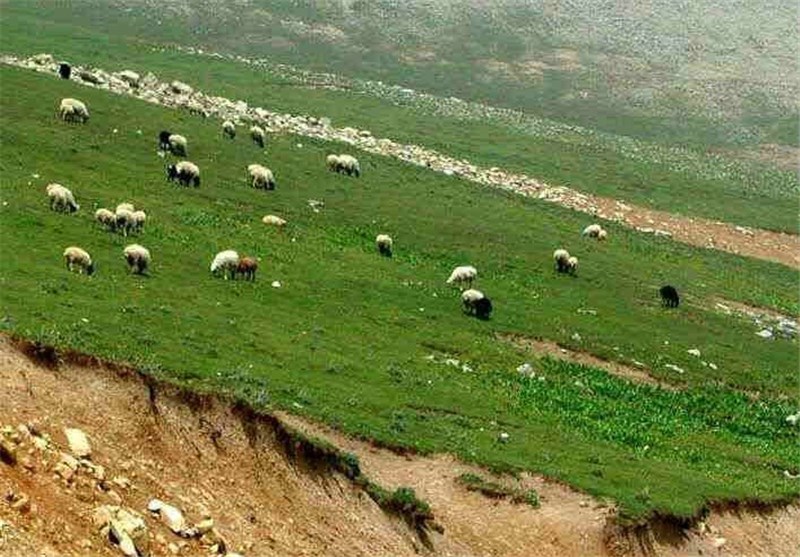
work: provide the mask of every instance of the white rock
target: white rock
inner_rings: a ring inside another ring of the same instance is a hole
[[[516,371],[521,375],[527,377],[533,377],[535,374],[532,364],[526,362],[516,368]]]
[[[505,432],[501,432],[499,435],[499,440],[504,443],[509,441],[510,437],[510,435],[509,434]]]
[[[762,329],[762,330],[756,333],[756,335],[762,338],[767,339],[772,338],[773,336],[773,332],[769,329]]]
[[[281,282],[276,280],[272,282],[271,285],[274,288],[281,288],[282,286]]]
[[[700,357],[702,355],[701,354],[700,350],[696,348],[693,348],[688,350],[687,349],[687,353],[696,357]]]
[[[148,504],[148,508],[151,512],[158,513],[163,523],[172,530],[175,534],[182,534],[186,528],[186,521],[181,511],[175,507],[157,499],[154,499]]]
[[[722,537],[716,537],[713,542],[713,546],[718,549],[725,545],[727,541],[726,538]]]
[[[88,438],[84,432],[79,429],[73,428],[65,428],[64,432],[66,436],[70,450],[75,457],[80,458],[87,458],[91,456],[91,447]]]
[[[665,364],[665,367],[669,369],[673,370],[681,374],[685,373],[685,370],[676,365],[672,364]]]

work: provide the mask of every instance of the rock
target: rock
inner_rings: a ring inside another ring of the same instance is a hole
[[[159,515],[162,522],[175,533],[181,535],[185,535],[186,531],[186,521],[181,511],[175,507],[157,499],[152,499],[148,505],[148,510]]]
[[[700,349],[694,348],[692,349],[687,350],[687,353],[696,357],[700,357],[701,355]]]
[[[31,508],[30,501],[29,497],[23,493],[13,495],[10,503],[10,507],[18,512],[25,513],[29,512]]]
[[[122,553],[128,557],[138,557],[138,553],[135,545],[131,537],[120,522],[112,520],[109,525],[109,539],[112,543],[116,544]]]
[[[72,481],[78,469],[79,464],[77,460],[67,453],[61,453],[61,459],[54,468],[54,472],[68,482]]]
[[[114,504],[116,505],[120,505],[123,501],[121,496],[115,491],[113,490],[109,490],[106,494],[107,498]]]
[[[0,461],[10,466],[16,465],[17,461],[17,447],[9,440],[3,437],[4,438],[0,438]]]
[[[524,377],[531,377],[535,376],[535,372],[533,366],[529,363],[526,362],[516,368],[517,372]]]
[[[713,542],[713,546],[718,549],[724,546],[727,542],[726,538],[722,537],[716,537]]]
[[[136,557],[149,554],[149,538],[144,520],[133,511],[119,506],[104,505],[95,509],[93,516],[93,523],[104,535],[108,535],[109,540],[117,546],[123,554],[129,557]]]
[[[765,328],[757,332],[756,335],[760,337],[765,339],[769,339],[773,337],[773,332],[769,329]]]
[[[685,370],[676,365],[672,364],[665,364],[665,367],[681,374],[685,373]]]
[[[499,441],[505,443],[509,441],[510,440],[510,436],[509,434],[505,432],[501,432],[498,437]]]
[[[205,534],[211,530],[214,526],[214,522],[212,518],[207,518],[195,524],[194,529],[197,536],[201,536]]]
[[[71,453],[78,458],[89,458],[91,455],[91,447],[88,438],[84,432],[79,429],[73,428],[65,428],[64,432],[66,436]]]
[[[168,544],[168,549],[173,555],[177,555],[180,551],[180,549],[178,545],[172,542]]]

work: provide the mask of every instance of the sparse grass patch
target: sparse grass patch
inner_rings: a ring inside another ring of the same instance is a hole
[[[470,491],[477,491],[487,497],[495,499],[503,499],[507,498],[514,503],[525,503],[534,508],[538,508],[540,505],[539,496],[535,489],[529,489],[525,490],[507,487],[495,482],[488,481],[480,476],[470,473],[464,473],[457,478],[457,482],[465,487]]]

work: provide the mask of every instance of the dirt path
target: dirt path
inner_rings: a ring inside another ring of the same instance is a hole
[[[73,66],[73,79],[80,84],[104,89],[119,94],[134,96],[149,102],[240,123],[256,122],[271,132],[287,132],[303,136],[343,142],[372,153],[389,156],[439,172],[487,186],[495,187],[547,201],[606,220],[613,221],[642,232],[670,237],[683,243],[776,262],[800,269],[800,236],[752,228],[706,219],[683,216],[627,204],[618,200],[588,194],[560,186],[550,186],[526,175],[507,172],[498,168],[485,168],[415,145],[401,144],[385,138],[374,138],[370,131],[351,128],[333,128],[325,118],[279,114],[261,108],[250,107],[245,102],[207,95],[195,90],[188,94],[178,93],[167,83],[159,82],[153,74],[147,74],[136,87],[106,71]],[[25,59],[9,56],[0,57],[0,62],[56,75],[57,66],[54,58],[47,54]],[[90,76],[95,83],[82,79],[81,75]]]

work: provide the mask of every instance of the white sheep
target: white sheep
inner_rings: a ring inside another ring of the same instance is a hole
[[[448,284],[455,284],[461,287],[465,284],[471,287],[472,283],[477,277],[477,271],[475,267],[471,266],[459,266],[454,268],[446,282]]]
[[[82,101],[72,98],[65,98],[61,100],[59,108],[59,115],[61,119],[67,122],[77,122],[84,123],[88,121],[89,117],[89,112],[87,107]]]
[[[339,164],[339,156],[334,154],[329,154],[326,159],[326,164],[327,168],[331,171],[338,172]]]
[[[174,155],[179,156],[187,156],[187,147],[188,143],[187,139],[183,136],[178,134],[171,134],[168,138],[169,151]]]
[[[785,418],[786,423],[791,426],[796,426],[800,421],[800,411],[796,412],[798,413],[792,414],[791,414]]]
[[[138,88],[141,79],[139,74],[131,70],[124,70],[117,73],[117,77],[126,83],[131,87]]]
[[[80,207],[76,202],[72,193],[68,188],[56,183],[51,183],[46,186],[46,193],[50,201],[50,208],[55,211],[68,212],[70,213],[78,211]]]
[[[591,224],[585,228],[582,232],[582,236],[587,236],[592,238],[596,238],[599,233],[602,229],[601,225],[597,224]]]
[[[212,261],[210,268],[211,273],[217,277],[220,273],[226,280],[229,278],[234,278],[239,264],[239,256],[237,252],[233,250],[225,250],[217,254]]]
[[[135,229],[136,224],[136,220],[134,216],[134,212],[125,207],[117,209],[115,213],[115,229],[122,231],[123,235],[126,236]]]
[[[119,204],[118,204],[116,208],[115,207],[115,212],[119,212],[121,210],[126,210],[132,212],[136,211],[135,210],[135,205],[129,202],[124,202]]]
[[[200,187],[200,170],[198,166],[188,161],[181,161],[176,164],[169,165],[167,168],[167,179],[170,181],[178,181],[179,184],[187,186],[191,184],[196,187]]]
[[[251,138],[259,147],[263,148],[265,144],[265,131],[260,127],[255,125],[250,128],[250,134]]]
[[[564,249],[556,249],[553,253],[553,258],[556,265],[556,270],[559,272],[566,272],[568,266],[568,262],[570,255],[568,251]]]
[[[360,175],[360,165],[358,160],[353,156],[346,154],[342,154],[338,156],[337,171],[348,175],[349,176],[354,175],[358,178]]]
[[[380,234],[376,236],[376,246],[380,254],[388,257],[392,257],[392,252],[393,240],[389,235],[385,234]]]
[[[575,275],[577,271],[578,265],[578,258],[574,256],[570,256],[567,261],[566,266],[566,271],[573,275]]]
[[[281,228],[285,226],[287,222],[286,220],[282,218],[275,215],[267,215],[262,218],[262,222],[267,225],[275,226]]]
[[[144,274],[147,270],[151,262],[151,256],[149,250],[138,244],[132,244],[125,247],[123,251],[123,255],[129,267],[129,270],[136,274]]]
[[[63,254],[66,264],[67,270],[72,271],[76,268],[82,274],[92,275],[95,270],[95,266],[88,252],[79,247],[71,246],[66,248]]]
[[[223,135],[230,139],[234,139],[236,135],[236,126],[231,120],[227,120],[223,122],[222,127]]]
[[[249,178],[250,178],[252,187],[259,189],[274,190],[276,185],[273,174],[271,170],[259,164],[250,164],[247,168]]]
[[[137,210],[132,213],[133,220],[133,224],[132,229],[137,232],[143,231],[144,226],[146,222],[147,218],[145,211],[141,210]]]
[[[607,236],[607,231],[604,229],[603,229],[599,231],[597,235],[597,239],[600,241],[602,241],[606,240]]]
[[[115,230],[116,226],[116,218],[115,214],[109,210],[104,208],[100,208],[95,211],[95,219],[104,227],[109,230]]]

